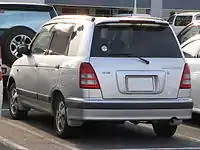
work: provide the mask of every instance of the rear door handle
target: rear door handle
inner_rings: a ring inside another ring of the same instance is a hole
[[[56,65],[55,68],[58,69],[60,68],[60,65]]]

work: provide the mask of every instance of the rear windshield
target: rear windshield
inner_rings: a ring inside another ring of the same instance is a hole
[[[54,12],[53,8],[51,9],[50,10],[51,6],[49,9],[28,9],[26,10],[25,8],[21,9],[6,9],[0,8],[0,28],[9,28],[18,25],[24,25],[32,27],[33,26],[40,26],[51,19],[51,18],[56,16],[55,12]]]
[[[192,16],[177,16],[175,22],[175,26],[187,26],[188,24],[192,22]]]
[[[126,25],[117,23],[119,25],[100,25],[95,27],[91,51],[91,57],[127,57],[125,56],[132,57],[138,57],[163,58],[180,58],[182,57],[180,49],[178,43],[175,38],[171,30],[168,26],[136,25]]]

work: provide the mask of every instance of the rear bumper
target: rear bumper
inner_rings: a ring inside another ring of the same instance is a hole
[[[190,119],[192,114],[193,103],[192,99],[188,98],[182,98],[178,99],[170,99],[153,100],[137,100],[133,101],[123,100],[108,100],[110,101],[104,100],[95,100],[73,99],[68,99],[65,101],[66,103],[68,115],[68,119],[79,120],[108,120],[112,121],[117,120],[136,120],[140,121],[159,120],[168,120],[174,118],[185,120],[186,119]]]

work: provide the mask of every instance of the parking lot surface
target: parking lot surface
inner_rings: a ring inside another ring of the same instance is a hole
[[[5,145],[0,143],[0,150],[15,150]]]
[[[152,129],[151,125],[143,125],[143,124],[136,126],[128,122],[123,125],[99,124],[91,126],[89,125],[77,131],[77,138],[65,139],[61,139],[57,137],[54,132],[53,123],[53,119],[46,114],[33,111],[30,113],[26,120],[20,121],[10,119],[9,114],[7,108],[7,104],[4,104],[4,108],[2,112],[3,116],[0,121],[0,131],[2,138],[9,140],[11,146],[14,146],[15,148],[27,150],[41,150],[45,149],[52,150],[80,150],[85,149],[89,150],[100,149],[200,149],[200,125],[199,120],[197,115],[193,121],[185,122],[183,125],[179,126],[177,134],[173,138],[169,139],[164,139],[156,137]]]

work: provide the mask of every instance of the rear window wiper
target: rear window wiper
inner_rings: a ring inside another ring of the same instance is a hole
[[[139,59],[147,64],[151,64],[149,63],[151,62],[139,56],[135,56],[131,54],[125,53],[112,53],[108,55],[111,56],[119,56],[124,57],[122,56],[131,57],[135,57]]]
[[[135,56],[147,64],[151,64],[149,63],[151,62],[139,56]]]

